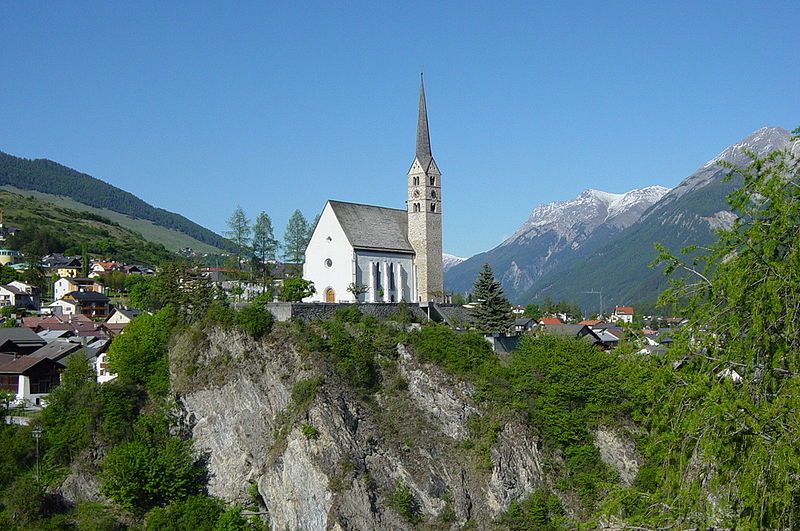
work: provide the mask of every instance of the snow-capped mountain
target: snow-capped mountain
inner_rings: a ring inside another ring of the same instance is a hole
[[[466,260],[466,258],[459,257],[448,253],[443,253],[443,271],[446,272],[454,266],[459,264]]]
[[[492,250],[450,267],[445,279],[446,288],[453,291],[465,291],[469,289],[477,271],[485,262],[489,262],[508,294],[512,296],[530,287],[532,283],[556,264],[573,254],[596,235],[603,241],[634,223],[650,207],[670,190],[660,186],[651,186],[622,193],[611,193],[593,189],[586,190],[573,199],[540,205],[534,208],[529,217],[514,234]]]
[[[719,181],[725,171],[721,166],[722,162],[738,165],[746,165],[750,160],[748,153],[753,153],[759,156],[763,156],[777,149],[783,148],[790,141],[791,135],[786,129],[772,127],[762,127],[740,141],[726,148],[699,168],[696,172],[689,176],[667,194],[658,206],[648,213],[648,216],[656,214],[687,194]],[[796,141],[794,147],[799,146]]]
[[[549,231],[554,231],[569,243],[579,242],[593,232],[599,225],[606,224],[619,230],[629,226],[641,217],[645,210],[662,198],[670,189],[660,186],[651,186],[645,188],[632,190],[622,194],[611,193],[592,189],[587,189],[574,199],[550,203],[535,207],[528,219],[516,232],[500,245],[508,245],[523,240],[534,238]]]
[[[749,152],[761,157],[777,149],[788,148],[800,156],[800,141],[791,141],[791,135],[785,129],[764,127],[723,150],[665,195],[636,221],[600,246],[587,247],[586,242],[570,262],[563,262],[560,267],[552,269],[535,281],[529,289],[519,295],[521,301],[535,300],[547,296],[583,303],[587,308],[597,304],[586,292],[603,289],[605,304],[631,304],[654,301],[667,285],[667,279],[659,268],[649,268],[648,264],[657,256],[652,243],[660,243],[675,253],[687,245],[708,245],[716,239],[714,231],[730,227],[736,218],[726,201],[726,196],[740,185],[742,179],[725,180],[729,170],[719,163],[725,162],[744,167],[750,162]]]
[[[651,186],[621,194],[588,189],[574,199],[537,206],[512,236],[490,251],[479,254],[449,269],[445,277],[445,289],[456,292],[467,292],[482,264],[489,262],[512,302],[526,303],[548,297],[582,303],[587,307],[596,308],[596,295],[586,293],[602,289],[606,304],[628,304],[655,300],[668,282],[660,270],[647,267],[656,256],[652,243],[660,242],[675,253],[688,244],[707,245],[716,238],[714,231],[731,225],[735,219],[726,202],[726,196],[739,185],[739,180],[725,181],[728,170],[719,164],[723,161],[736,165],[746,165],[749,161],[748,152],[761,156],[775,150],[788,147],[800,157],[800,141],[793,141],[786,129],[764,127],[726,148],[671,190],[658,186]]]

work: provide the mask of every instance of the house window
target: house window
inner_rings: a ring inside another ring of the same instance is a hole
[[[436,212],[436,203],[431,203],[430,208],[431,206],[431,212]]]
[[[435,176],[431,176],[430,179],[430,185],[433,186],[435,185]]]

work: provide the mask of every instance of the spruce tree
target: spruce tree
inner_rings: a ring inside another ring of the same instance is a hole
[[[250,222],[241,207],[237,206],[227,222],[228,229],[225,234],[234,244],[236,248],[237,268],[240,273],[242,269],[242,261],[243,255],[247,252],[247,248],[250,242],[251,230]]]
[[[476,304],[475,308],[471,312],[478,329],[485,332],[504,332],[511,326],[512,320],[511,307],[503,292],[501,284],[495,279],[490,265],[486,262],[476,278],[473,286],[472,299]]]
[[[269,272],[268,261],[276,259],[276,254],[278,247],[278,242],[274,237],[273,229],[271,219],[265,212],[261,212],[257,217],[254,224],[253,229],[252,245],[255,261],[254,273],[258,273],[262,282],[262,286],[265,290],[268,283]]]
[[[284,236],[285,262],[293,264],[302,264],[304,261],[304,255],[308,240],[308,224],[304,216],[299,210],[295,210],[289,219]]]

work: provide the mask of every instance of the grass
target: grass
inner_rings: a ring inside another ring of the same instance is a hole
[[[127,229],[140,234],[146,240],[164,245],[169,250],[176,251],[182,248],[190,247],[196,251],[210,253],[220,253],[219,249],[204,243],[178,231],[159,226],[147,220],[135,218],[106,209],[102,209],[85,205],[70,198],[34,191],[19,189],[8,185],[0,186],[0,190],[4,190],[27,197],[33,197],[40,201],[49,203],[59,207],[77,211],[85,211],[105,217]],[[13,219],[10,212],[5,212],[8,218]]]

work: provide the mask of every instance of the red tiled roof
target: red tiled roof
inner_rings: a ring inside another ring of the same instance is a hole
[[[539,319],[539,324],[549,325],[558,324],[562,324],[562,322],[560,319],[552,317],[543,317]]]
[[[627,306],[623,306],[619,307],[615,307],[614,312],[615,310],[615,314],[624,315],[633,315],[634,311],[633,307]]]
[[[603,321],[601,320],[583,320],[576,324],[591,326],[592,326],[603,323]]]

